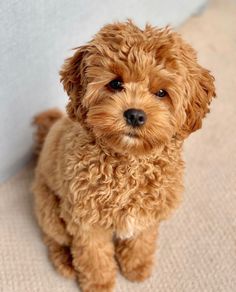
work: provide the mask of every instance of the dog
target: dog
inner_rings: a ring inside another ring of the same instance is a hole
[[[168,27],[160,29],[148,25],[142,30],[131,21],[106,25],[86,45],[76,48],[74,55],[66,60],[60,72],[61,81],[69,97],[66,115],[56,110],[52,110],[39,114],[34,121],[38,128],[36,135],[37,149],[40,153],[36,168],[33,189],[36,215],[49,251],[49,256],[57,270],[65,276],[78,279],[81,290],[85,292],[113,291],[118,267],[123,275],[131,281],[142,281],[150,276],[152,270],[158,229],[161,221],[167,218],[179,204],[183,191],[183,177],[184,163],[182,157],[183,141],[193,132],[201,128],[203,119],[209,111],[209,106],[215,94],[214,78],[209,71],[198,64],[196,51],[183,40],[179,34]]]

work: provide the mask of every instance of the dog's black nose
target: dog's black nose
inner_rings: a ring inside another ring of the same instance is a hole
[[[126,120],[127,124],[128,124],[134,127],[138,127],[144,124],[146,120],[146,115],[144,111],[139,109],[135,109],[131,108],[133,109],[129,109],[124,112],[124,116]]]

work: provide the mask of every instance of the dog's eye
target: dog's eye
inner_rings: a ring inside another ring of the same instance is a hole
[[[160,89],[155,95],[161,98],[164,98],[167,94],[167,93],[164,89]]]
[[[116,79],[112,80],[110,83],[109,81],[108,88],[114,91],[121,91],[123,88],[123,84],[121,80],[119,79]]]

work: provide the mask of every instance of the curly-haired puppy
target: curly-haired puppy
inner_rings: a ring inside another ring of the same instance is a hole
[[[197,63],[196,52],[175,32],[168,28],[160,29],[147,25],[143,31],[129,21],[107,25],[87,44],[76,49],[74,55],[66,61],[60,73],[62,83],[69,96],[66,116],[55,111],[49,111],[36,117],[35,122],[38,126],[38,142],[44,143],[39,157],[33,189],[35,197],[35,206],[38,222],[43,231],[45,242],[48,247],[50,257],[57,269],[63,274],[70,277],[77,277],[83,292],[113,291],[118,266],[126,278],[132,281],[142,281],[150,275],[153,263],[158,226],[177,206],[181,199],[184,163],[181,154],[184,140],[194,131],[201,128],[202,120],[209,111],[209,105],[215,94],[214,79],[209,72]]]

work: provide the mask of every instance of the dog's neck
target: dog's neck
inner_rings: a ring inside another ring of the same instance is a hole
[[[137,154],[126,152],[122,152],[116,151],[110,147],[101,139],[96,139],[96,144],[101,150],[105,155],[115,157],[118,159],[123,160],[131,161],[135,160],[139,160],[140,162],[144,160],[155,160],[162,157],[162,158],[166,156],[169,152],[176,151],[181,151],[182,149],[183,141],[175,138],[172,138],[168,143],[161,145],[158,147],[147,153]]]

